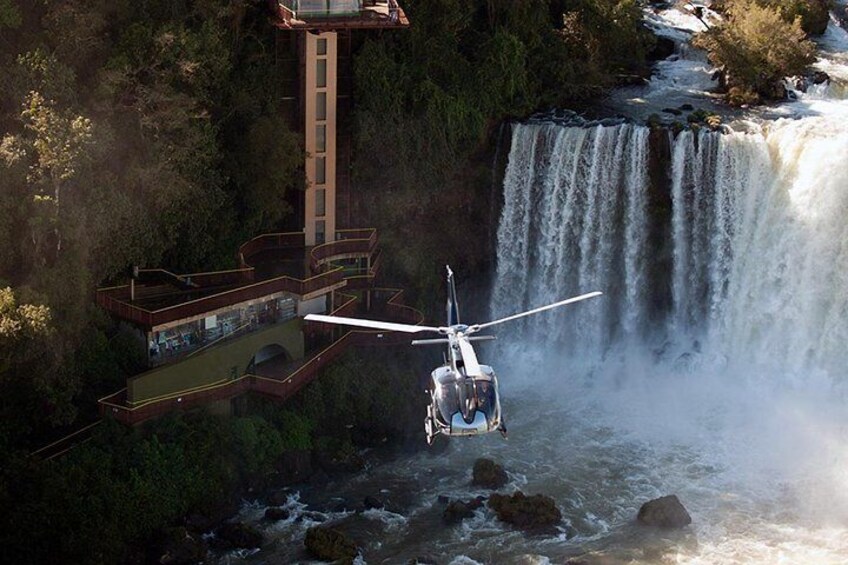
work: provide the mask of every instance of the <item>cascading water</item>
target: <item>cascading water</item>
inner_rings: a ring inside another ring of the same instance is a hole
[[[553,301],[562,296],[602,288],[612,297],[587,313],[590,318],[578,324],[562,325],[556,316],[546,316],[546,331],[563,343],[575,343],[601,351],[620,325],[624,333],[633,333],[643,327],[646,310],[644,297],[646,280],[645,246],[647,239],[647,175],[648,129],[628,125],[585,128],[548,125],[519,125],[516,129],[504,184],[504,209],[498,233],[498,271],[494,294],[494,315],[498,316]],[[538,326],[539,320],[526,322]]]

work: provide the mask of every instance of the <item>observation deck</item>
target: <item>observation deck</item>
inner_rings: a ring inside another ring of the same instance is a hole
[[[269,0],[273,24],[280,29],[293,30],[311,30],[328,31],[346,29],[380,29],[409,27],[409,22],[405,13],[396,0]]]

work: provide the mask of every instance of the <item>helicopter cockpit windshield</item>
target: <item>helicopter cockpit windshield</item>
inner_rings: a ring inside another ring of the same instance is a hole
[[[488,421],[491,422],[495,412],[496,398],[494,385],[491,381],[479,379],[481,380],[476,380],[476,398],[477,410],[482,411],[485,415]]]

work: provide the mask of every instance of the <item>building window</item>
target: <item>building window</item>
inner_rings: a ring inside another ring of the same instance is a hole
[[[322,185],[326,183],[326,161],[325,157],[317,157],[315,161],[316,164],[315,179],[316,184]]]
[[[327,53],[327,39],[318,39],[317,42],[317,55],[326,55]]]
[[[316,98],[316,120],[326,120],[327,110],[326,108],[327,104],[327,97],[326,92],[318,92]]]
[[[326,240],[325,231],[325,220],[319,220],[315,222],[315,239],[317,245],[323,244]]]
[[[316,126],[316,152],[323,153],[326,151],[326,125],[322,124]]]
[[[316,216],[326,216],[326,191],[323,189],[316,189]]]
[[[316,85],[319,88],[327,86],[327,59],[322,58],[317,60]]]

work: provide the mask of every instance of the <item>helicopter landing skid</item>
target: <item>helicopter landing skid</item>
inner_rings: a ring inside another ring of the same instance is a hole
[[[436,426],[433,411],[432,406],[427,406],[427,416],[425,419],[424,425],[426,436],[426,440],[428,445],[433,445],[435,436],[439,433],[439,431]]]

